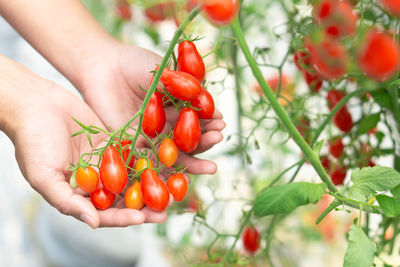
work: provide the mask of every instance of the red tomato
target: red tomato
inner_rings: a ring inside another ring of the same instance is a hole
[[[190,101],[191,105],[198,110],[196,111],[199,118],[202,119],[211,119],[213,116],[215,108],[213,97],[211,95],[206,89],[202,88],[202,90],[199,96],[194,100]]]
[[[335,139],[331,139],[329,142],[329,150],[331,155],[337,158],[338,158],[342,155],[344,150],[344,146],[341,138],[337,138]]]
[[[331,167],[331,163],[330,159],[326,156],[322,156],[320,160],[321,160],[321,163],[325,170],[328,171],[329,171]]]
[[[166,115],[165,110],[163,106],[163,94],[158,92],[154,92],[150,99],[150,100],[145,110],[143,118],[142,130],[148,137],[153,138],[160,134],[164,128],[166,121]]]
[[[396,16],[400,16],[400,2],[397,0],[379,0],[384,7],[391,13]]]
[[[322,81],[315,73],[311,66],[311,59],[310,57],[307,53],[299,51],[295,53],[294,54],[294,61],[296,65],[301,72],[304,78],[310,89],[314,92],[318,92],[320,89],[322,85]]]
[[[102,210],[108,209],[113,203],[115,199],[115,194],[112,194],[114,193],[108,191],[106,188],[102,187],[103,188],[100,188],[90,194],[91,201],[96,208]]]
[[[304,137],[308,136],[308,134],[310,131],[310,123],[309,119],[303,116],[299,118],[298,123],[296,127],[300,134]]]
[[[145,9],[144,13],[145,15],[151,22],[156,23],[160,22],[166,19],[171,18],[175,16],[175,3],[172,1],[166,1],[168,2],[160,3],[156,4]]]
[[[333,119],[334,122],[337,127],[344,132],[350,132],[353,126],[352,116],[351,115],[348,111],[346,107],[342,107],[335,115]]]
[[[176,145],[172,139],[168,138],[164,140],[163,141],[160,146],[158,152],[159,161],[167,167],[171,167],[177,161],[178,155],[178,149]]]
[[[195,150],[198,146],[200,142],[201,136],[201,129],[198,117],[196,112],[192,108],[184,107],[181,111],[178,119],[174,129],[174,140],[176,145],[182,152],[189,153]]]
[[[96,170],[93,168],[89,166],[90,167],[84,168],[79,167],[78,169],[77,169],[75,177],[77,185],[79,186],[79,188],[88,193],[90,193],[94,191],[98,188],[99,180],[99,176]]]
[[[246,226],[243,231],[242,239],[245,250],[250,253],[253,254],[258,251],[258,250],[260,246],[260,235],[257,229],[253,226]]]
[[[343,166],[340,166],[336,165],[332,170],[330,173],[331,181],[332,181],[334,185],[342,185],[345,179],[347,172],[347,168]]]
[[[154,170],[150,169],[146,169],[141,175],[141,190],[144,202],[148,207],[156,211],[163,211],[167,207],[169,200],[170,195],[169,194],[168,189],[164,182],[160,179],[158,175]]]
[[[172,96],[184,101],[190,101],[195,99],[199,96],[201,92],[201,87],[202,89],[200,82],[196,78],[189,74],[184,72],[170,70],[165,68],[161,76],[161,82]]]
[[[102,162],[100,168],[100,178],[105,188],[109,191],[115,194],[119,194],[125,187],[127,182],[127,178],[128,176],[126,167],[119,154],[115,147],[109,146],[103,156]]]
[[[239,5],[240,5],[238,0],[200,0],[202,9],[205,16],[214,24],[218,26],[228,25],[235,18],[238,13],[239,9]]]
[[[175,201],[179,202],[183,200],[186,195],[188,187],[188,183],[187,183],[186,179],[182,173],[178,173],[170,176],[167,182],[167,188],[168,186],[169,191],[173,196]]]
[[[316,22],[322,25],[326,33],[330,36],[335,38],[339,38],[351,35],[356,32],[357,22],[357,15],[353,12],[353,8],[352,4],[345,0],[340,1],[334,0],[322,0],[316,5],[314,10],[315,18]]]
[[[347,66],[348,56],[346,51],[342,44],[326,36],[324,36],[321,40],[317,41],[313,41],[308,36],[305,41],[305,46],[310,54],[312,65],[319,75],[324,79],[336,79],[341,77],[345,74],[347,70]]]
[[[362,43],[358,52],[358,64],[360,68],[365,74],[371,78],[381,82],[385,81],[392,77],[399,69],[399,63],[400,57],[399,46],[396,40],[388,35],[375,29],[369,30],[363,43]]]
[[[140,210],[144,207],[144,203],[141,191],[141,186],[140,182],[135,181],[126,191],[124,197],[125,206],[128,208]]]
[[[122,153],[123,159],[125,163],[126,164],[127,164],[127,160],[130,153],[130,149],[129,148],[131,144],[131,141],[129,140],[124,140],[120,143],[122,150],[123,148]],[[132,155],[131,159],[128,166],[132,168],[134,167],[134,156]]]
[[[201,82],[203,82],[205,75],[205,66],[202,58],[198,52],[196,47],[194,43],[189,41],[184,41],[179,44],[178,51],[177,67],[178,71],[189,73]]]
[[[342,99],[345,95],[346,94],[342,91],[334,90],[330,90],[327,95],[327,100],[329,104],[329,109],[332,110]]]
[[[119,0],[117,3],[116,10],[116,14],[121,18],[128,21],[131,20],[132,16],[131,8],[129,3],[125,0]]]

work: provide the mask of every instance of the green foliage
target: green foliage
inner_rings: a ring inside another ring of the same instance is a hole
[[[366,133],[371,129],[372,129],[376,126],[380,119],[380,113],[375,113],[377,114],[372,114],[364,117],[362,118],[359,124],[358,133],[358,135],[361,135]]]
[[[366,235],[362,230],[360,226],[352,225],[349,232],[348,245],[344,259],[343,267],[369,267],[373,264],[374,255],[377,250],[376,246]]]
[[[392,168],[379,166],[373,167],[368,167],[360,169],[356,169],[352,172],[351,179],[353,185],[349,191],[349,196],[354,199],[363,201],[372,196],[378,191],[385,191],[390,190],[400,184],[400,173]]]
[[[275,214],[288,214],[298,207],[304,205],[311,203],[317,203],[325,192],[326,187],[325,184],[318,184],[302,182],[297,182],[268,188],[260,193],[257,197],[254,209],[254,214],[257,216],[265,216]]]
[[[400,202],[396,201],[393,197],[391,197],[384,195],[377,195],[376,198],[383,211],[384,214],[388,217],[395,217],[400,215]]]

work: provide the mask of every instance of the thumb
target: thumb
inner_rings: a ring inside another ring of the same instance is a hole
[[[66,182],[65,177],[61,172],[58,172],[52,176],[46,175],[47,179],[46,183],[42,183],[37,186],[33,186],[45,199],[48,203],[54,207],[60,212],[65,215],[70,215],[88,224],[91,228],[95,229],[99,227],[100,221],[100,216],[97,210],[92,204],[90,200],[74,192],[70,185]]]

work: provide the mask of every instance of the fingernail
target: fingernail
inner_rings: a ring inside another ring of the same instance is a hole
[[[92,217],[87,214],[82,214],[80,217],[81,220],[87,224],[93,229],[95,229],[94,226],[94,221]]]

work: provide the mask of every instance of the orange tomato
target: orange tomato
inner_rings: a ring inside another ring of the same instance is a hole
[[[125,204],[127,208],[135,209],[139,210],[143,208],[144,207],[144,203],[141,191],[141,186],[140,182],[134,182],[127,190],[125,193],[124,198]]]
[[[160,162],[164,164],[167,167],[171,167],[176,161],[178,157],[178,149],[175,143],[171,138],[166,138],[161,144],[158,151],[158,155]]]

